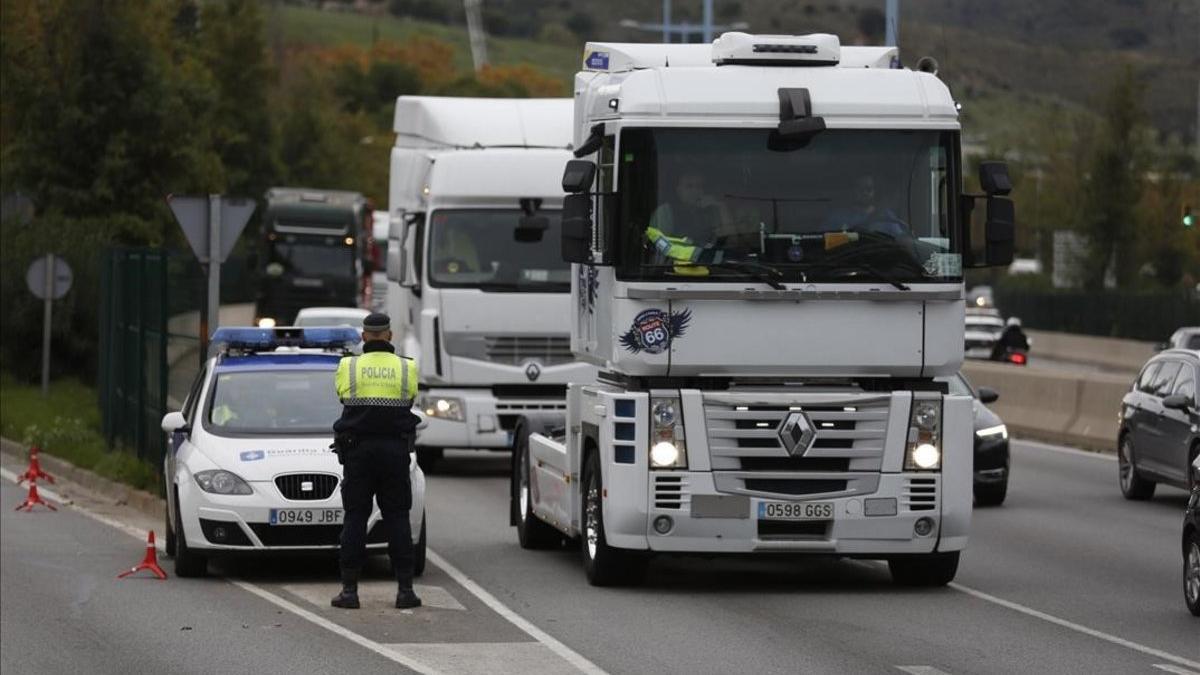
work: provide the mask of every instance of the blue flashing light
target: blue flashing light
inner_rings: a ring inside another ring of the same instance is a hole
[[[289,327],[264,328],[250,327],[233,327],[219,328],[213,333],[211,344],[214,351],[224,353],[232,350],[249,351],[271,351],[280,347],[319,349],[346,349],[361,342],[361,336],[355,327],[315,327],[311,328]]]

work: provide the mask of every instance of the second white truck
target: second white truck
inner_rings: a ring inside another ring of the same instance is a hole
[[[418,461],[430,471],[448,448],[498,450],[511,448],[516,421],[525,415],[564,414],[566,383],[594,380],[595,367],[577,361],[570,349],[570,267],[561,257],[561,175],[572,145],[571,99],[497,99],[400,96],[397,101],[394,125],[397,137],[390,164],[387,311],[392,317],[400,352],[418,359],[422,388],[417,404],[429,419],[417,440]]]

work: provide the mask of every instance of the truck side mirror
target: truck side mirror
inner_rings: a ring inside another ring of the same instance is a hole
[[[591,189],[596,173],[596,164],[588,160],[575,160],[568,161],[565,168],[562,183],[563,190],[568,193],[575,194],[585,193]]]
[[[591,196],[585,193],[569,194],[564,198],[562,216],[561,250],[564,262],[591,264],[591,245],[593,225],[592,217],[593,209]],[[564,186],[566,181],[564,176]]]
[[[981,403],[986,404],[993,403],[999,399],[999,395],[997,391],[985,386],[980,386],[977,390],[978,399]]]
[[[404,264],[403,247],[396,245],[390,245],[387,250],[386,269],[387,279],[391,282],[402,283],[404,279]]]
[[[1011,193],[1012,185],[1006,163],[990,161],[979,163],[979,181],[985,194],[966,194],[962,195],[961,210],[964,225],[968,230],[975,199],[982,197],[986,203],[986,216],[984,226],[984,243],[982,259],[971,259],[968,266],[978,268],[1011,265],[1014,256],[1015,236],[1015,210],[1012,200],[1007,196]],[[967,251],[969,259],[974,250]]]

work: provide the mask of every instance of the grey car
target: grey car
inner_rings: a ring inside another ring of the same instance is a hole
[[[1123,398],[1119,414],[1118,451],[1120,488],[1126,499],[1143,500],[1152,497],[1159,482],[1190,490],[1196,479],[1188,468],[1200,453],[1200,400],[1197,396],[1197,383],[1200,379],[1200,349],[1170,349],[1155,355],[1145,364],[1130,390]]]

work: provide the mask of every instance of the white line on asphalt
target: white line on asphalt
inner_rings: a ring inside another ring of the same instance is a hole
[[[1009,601],[957,583],[949,583],[950,587],[963,593],[1066,628],[1130,649],[1184,666],[1192,668],[1200,668],[1200,663],[1157,649],[1150,647],[1051,615],[1015,602]]]
[[[1017,437],[1013,437],[1011,441],[1022,445],[1035,446],[1039,448],[1061,453],[1110,461],[1116,461],[1117,457],[1113,454],[1087,451],[1074,448],[1046,443],[1038,441],[1024,439]]]
[[[447,561],[431,550],[427,550],[427,558],[444,571],[461,586],[498,614],[545,646],[552,652],[570,663],[581,671],[593,675],[606,675],[605,671],[584,657],[517,614]],[[420,673],[434,674],[439,673],[374,641],[304,609],[260,587],[245,581],[226,579],[231,583],[303,618]],[[39,491],[51,499],[140,540],[147,536],[143,530],[66,501],[57,492],[43,488]],[[0,468],[0,476],[15,483],[18,475],[7,469]]]
[[[455,582],[474,595],[494,611],[583,672],[595,675],[604,675],[605,671],[592,662],[543,631],[513,611],[446,560],[431,550],[427,550],[428,559],[448,574]]]
[[[1153,664],[1154,668],[1179,675],[1200,675],[1200,673],[1169,664]]]
[[[240,580],[228,579],[230,583],[302,618],[314,624],[349,640],[386,658],[424,675],[441,675],[440,671],[435,670],[424,664],[409,658],[395,650],[390,649],[379,643],[301,607],[270,592],[254,584]]]
[[[912,675],[950,675],[946,672],[931,666],[896,666],[896,668]]]

